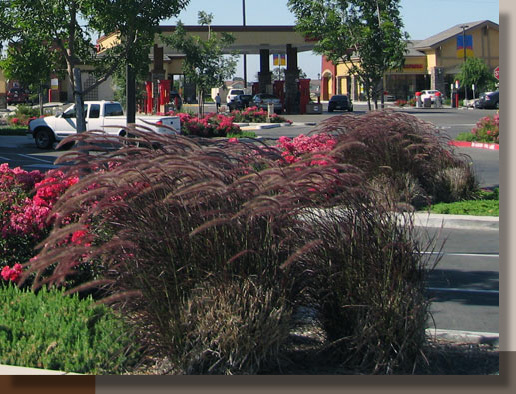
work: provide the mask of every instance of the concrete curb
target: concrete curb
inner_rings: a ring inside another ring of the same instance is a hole
[[[474,142],[460,141],[450,141],[449,140],[448,145],[458,147],[466,147],[483,149],[492,150],[499,150],[499,144],[493,143]]]
[[[31,368],[15,366],[0,365],[0,375],[62,375],[60,376],[67,375],[82,375],[80,374],[60,371],[50,370],[35,368]]]
[[[442,214],[415,213],[414,216],[414,225],[421,227],[426,227],[454,229],[486,230],[499,231],[499,217],[483,216],[456,215]]]
[[[456,330],[430,329],[427,329],[426,332],[431,338],[442,339],[450,341],[454,343],[482,344],[486,344],[498,348],[499,346],[499,333],[480,332]]]

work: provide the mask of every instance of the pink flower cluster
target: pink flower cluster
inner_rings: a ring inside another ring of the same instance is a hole
[[[232,133],[236,134],[240,132],[239,126],[233,123],[235,117],[219,114],[211,113],[201,118],[184,113],[177,113],[176,115],[180,117],[182,133],[186,135],[195,135],[205,137],[224,137],[228,134]]]
[[[292,122],[276,114],[271,115],[273,116],[268,117],[268,112],[255,106],[249,107],[242,111],[235,110],[235,111],[230,112],[237,122],[255,122],[259,123],[268,121],[272,123],[278,123],[283,122],[288,123],[292,123]]]
[[[53,206],[57,200],[69,187],[78,182],[78,177],[66,177],[62,171],[58,170],[52,170],[48,172],[46,177],[34,185],[36,192],[33,197],[27,197],[18,203],[11,206],[9,210],[9,220],[4,220],[1,231],[3,236],[12,235],[30,235],[36,239],[40,238],[52,223],[52,218],[50,214]]]
[[[4,266],[1,272],[1,275],[4,280],[9,281],[9,280],[14,282],[17,283],[20,277],[22,272],[22,268],[21,264],[18,263],[14,264],[13,269],[8,266]]]
[[[318,134],[311,136],[306,136],[302,134],[293,139],[286,137],[280,137],[278,145],[275,146],[282,150],[282,155],[288,164],[294,163],[300,160],[302,155],[309,153],[315,153],[311,162],[310,165],[327,165],[336,161],[327,154],[333,149],[336,143],[335,139],[329,135],[325,134]]]
[[[475,141],[482,142],[488,142],[499,143],[499,113],[496,113],[493,117],[487,116],[484,117],[479,120],[476,125],[470,132],[475,135]]]

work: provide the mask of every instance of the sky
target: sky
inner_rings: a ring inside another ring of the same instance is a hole
[[[499,24],[499,0],[400,0],[400,10],[405,28],[411,39],[418,40],[427,38],[457,24],[483,20],[489,20]],[[262,0],[256,1],[244,0],[190,0],[189,5],[175,18],[163,21],[161,25],[174,25],[179,20],[186,25],[197,25],[198,12],[203,11],[213,14],[213,25],[241,25],[243,21],[242,3],[245,1],[246,25],[294,25],[296,21],[294,16],[287,7],[287,0]],[[316,79],[321,67],[321,57],[310,52],[303,52],[298,55],[298,66],[306,73],[308,78]],[[247,75],[249,82],[254,80],[259,68],[259,55],[248,55],[247,59],[248,67]],[[243,77],[243,66],[241,61],[236,70],[236,77]]]

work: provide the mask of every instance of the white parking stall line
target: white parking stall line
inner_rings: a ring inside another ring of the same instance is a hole
[[[471,289],[449,288],[448,288],[427,287],[427,290],[437,292],[446,292],[465,293],[482,294],[499,295],[499,291],[497,290],[491,290]]]
[[[9,162],[11,159],[0,156],[0,160],[2,160],[6,162]]]
[[[444,252],[421,252],[421,254],[426,254],[444,256],[453,256],[474,257],[484,257],[499,258],[499,254],[495,253],[470,253],[452,252],[448,253]]]
[[[18,156],[20,156],[31,159],[32,160],[40,161],[45,163],[53,165],[53,161],[44,160],[42,159],[27,155],[23,154],[18,154]]]

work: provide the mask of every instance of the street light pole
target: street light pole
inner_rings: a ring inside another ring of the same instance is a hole
[[[466,48],[465,29],[469,27],[468,25],[461,25],[460,27],[462,28],[463,44],[463,59],[465,65],[467,57],[466,51]],[[468,99],[467,94],[467,87],[466,83],[464,83],[465,99],[466,100]],[[466,69],[464,66],[464,74],[466,73]]]
[[[244,79],[244,88],[247,88],[247,55],[245,52],[243,55]],[[246,19],[245,4],[245,0],[242,0],[243,20],[243,25],[245,28],[246,24]]]

